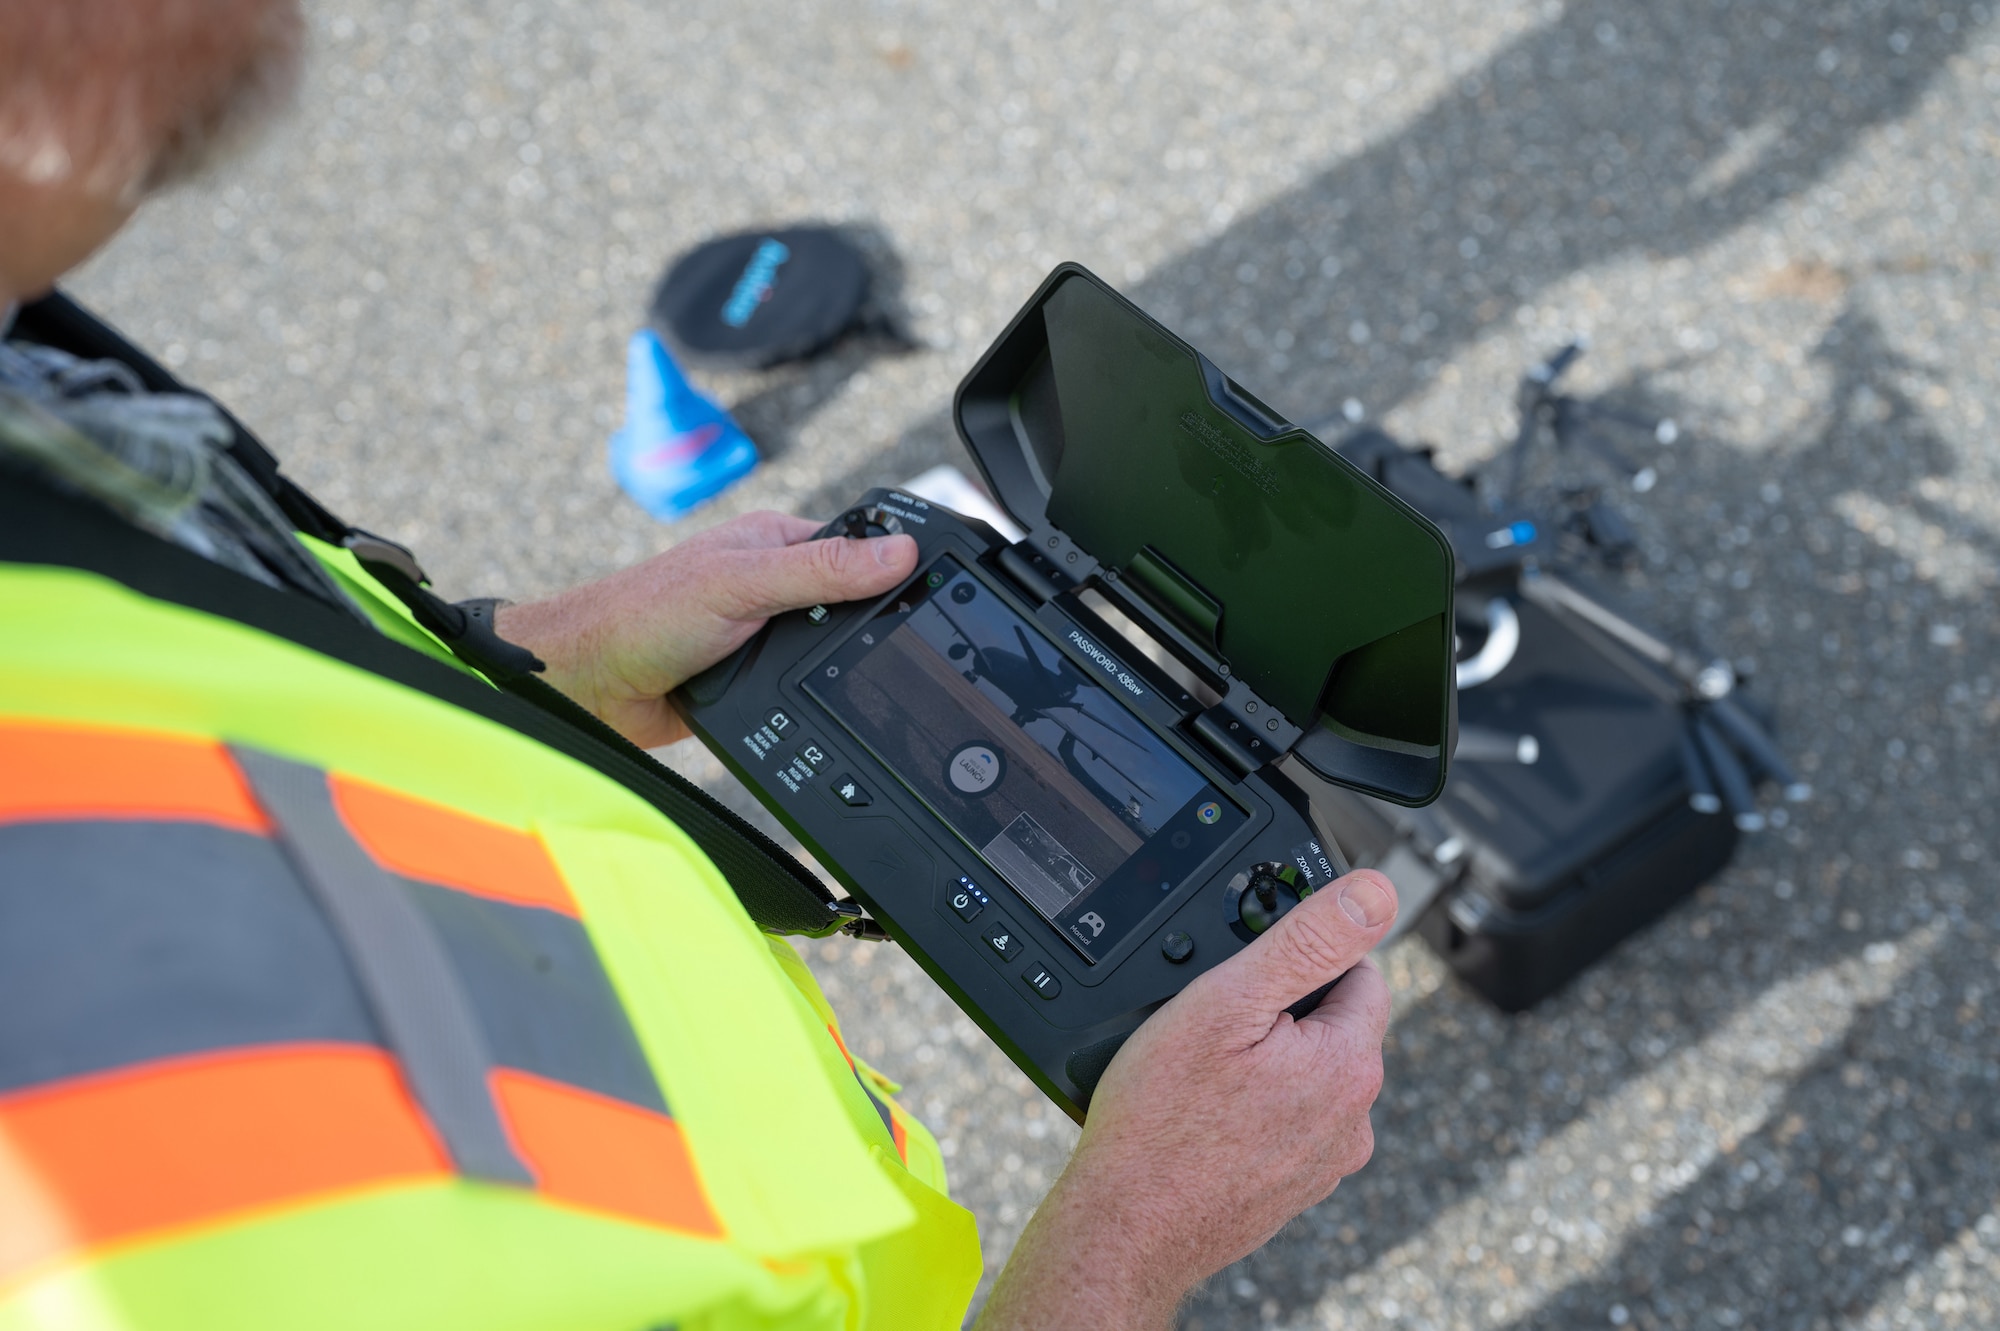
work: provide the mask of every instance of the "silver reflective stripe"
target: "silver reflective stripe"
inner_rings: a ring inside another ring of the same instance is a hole
[[[362,989],[416,1099],[441,1136],[458,1172],[482,1180],[532,1186],[535,1180],[512,1148],[487,1081],[493,1062],[466,991],[430,925],[400,882],[378,865],[349,832],[335,807],[324,771],[255,749],[231,744],[230,752],[263,809],[275,825],[279,844],[332,923],[355,970]]]

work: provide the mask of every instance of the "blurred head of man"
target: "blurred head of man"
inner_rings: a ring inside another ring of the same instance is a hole
[[[0,307],[39,294],[113,235],[148,193],[200,170],[289,97],[296,81],[303,25],[296,0],[0,0]]]

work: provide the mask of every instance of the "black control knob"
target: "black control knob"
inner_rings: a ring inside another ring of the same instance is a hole
[[[842,518],[843,535],[850,539],[862,539],[900,533],[903,527],[900,519],[877,506],[873,505],[848,511]]]
[[[1262,933],[1293,907],[1299,904],[1300,898],[1293,886],[1278,874],[1261,866],[1252,873],[1248,884],[1243,890],[1238,906],[1238,914],[1243,925],[1253,933]]]

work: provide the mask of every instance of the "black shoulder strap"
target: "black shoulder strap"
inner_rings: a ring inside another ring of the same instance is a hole
[[[663,765],[531,672],[540,666],[532,655],[495,637],[483,620],[439,599],[425,587],[407,553],[384,541],[379,552],[282,474],[274,457],[232,417],[237,437],[230,451],[304,532],[354,549],[378,581],[409,605],[415,616],[496,688],[364,627],[330,606],[255,581],[124,523],[95,504],[62,495],[8,472],[0,472],[0,561],[76,568],[105,576],[147,596],[236,621],[439,698],[535,739],[621,783],[678,825],[719,868],[758,927],[770,933],[825,935],[858,918],[858,907],[832,897],[818,879],[776,843],[692,782]],[[21,308],[11,334],[89,358],[121,360],[155,391],[188,392],[186,387],[103,323],[58,293]]]
[[[267,491],[298,530],[338,545],[351,529],[281,473],[276,457],[221,404],[199,390],[185,384],[107,324],[58,291],[21,306],[7,335],[65,351],[86,359],[117,361],[129,367],[151,391],[191,394],[209,399],[227,420],[234,434],[229,451],[237,463]]]

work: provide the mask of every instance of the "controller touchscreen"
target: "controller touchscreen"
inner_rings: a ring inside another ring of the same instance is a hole
[[[1105,957],[1241,826],[1247,816],[1116,698],[948,555],[852,636],[810,675],[806,688],[1093,965]]]

